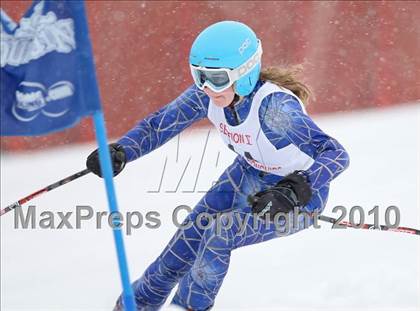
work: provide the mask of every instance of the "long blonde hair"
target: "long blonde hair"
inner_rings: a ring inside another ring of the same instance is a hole
[[[262,69],[260,75],[260,79],[265,81],[269,81],[280,86],[290,90],[298,97],[299,97],[304,104],[307,105],[311,92],[310,88],[302,82],[298,81],[297,76],[302,70],[302,65],[294,65],[296,66],[285,67],[287,68],[279,67],[267,67]]]

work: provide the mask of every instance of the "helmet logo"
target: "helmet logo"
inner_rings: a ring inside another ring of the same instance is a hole
[[[243,76],[244,75],[252,69],[260,60],[261,54],[257,52],[249,60],[238,68],[239,77]]]
[[[244,51],[248,48],[251,43],[250,39],[248,37],[242,44],[239,48],[238,50],[241,56],[242,54],[243,56]]]

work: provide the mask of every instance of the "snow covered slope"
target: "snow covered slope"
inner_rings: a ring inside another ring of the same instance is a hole
[[[329,224],[321,223],[322,229],[309,229],[293,236],[239,249],[233,253],[229,272],[221,289],[213,310],[420,310],[420,240],[418,236],[396,233],[349,229],[332,231]],[[1,310],[110,310],[121,289],[111,231],[104,220],[101,229],[96,229],[96,218],[82,223],[80,229],[39,229],[41,211],[64,212],[75,211],[77,205],[91,206],[95,212],[107,211],[107,205],[102,180],[91,174],[31,201],[36,207],[37,229],[14,229],[14,212],[1,217]],[[342,205],[349,209],[355,205],[361,206],[366,212],[366,221],[373,222],[373,216],[368,216],[367,212],[378,204],[382,223],[386,207],[393,205],[398,206],[401,212],[401,225],[420,227],[419,197],[420,147],[420,103],[381,110],[372,110],[321,116],[315,119],[322,129],[338,139],[348,150],[351,161],[350,168],[333,182],[329,202],[324,214],[338,217],[332,211],[333,206]],[[136,211],[145,216],[147,212],[158,211],[161,225],[157,230],[145,226],[147,219],[125,239],[132,281],[136,279],[161,251],[176,229],[171,218],[173,209],[182,204],[193,206],[234,157],[233,153],[223,146],[215,130],[204,129],[185,132],[156,151],[133,163],[115,180],[120,209],[123,213]],[[1,203],[2,207],[46,185],[84,168],[85,158],[95,146],[90,144],[74,146],[34,153],[16,154],[1,154]],[[71,225],[76,226],[75,214],[70,219]],[[166,159],[167,163],[165,173],[161,176]],[[61,221],[56,214],[56,225]]]

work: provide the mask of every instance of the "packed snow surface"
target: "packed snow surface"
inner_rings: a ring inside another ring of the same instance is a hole
[[[284,237],[236,250],[232,254],[230,269],[217,298],[214,310],[420,310],[420,237],[402,233],[350,229],[332,230],[330,224],[321,223],[321,229],[310,228],[290,237]],[[56,228],[61,220],[57,213],[75,212],[77,206],[90,206],[95,212],[105,212],[108,208],[102,180],[90,174],[26,203],[24,213],[31,204],[36,206],[35,229],[15,228],[15,213],[11,212],[1,217],[1,310],[111,310],[121,288],[112,233],[103,217],[101,229],[96,229],[98,219],[82,221],[80,229],[40,229],[41,212],[46,211],[54,212]],[[340,215],[332,212],[333,206],[342,205],[349,211],[354,206],[361,206],[365,212],[365,222],[373,223],[373,216],[367,213],[378,205],[380,223],[384,223],[386,207],[398,206],[401,216],[400,225],[420,228],[419,196],[420,148],[420,104],[411,104],[396,107],[316,116],[315,120],[322,129],[342,143],[350,153],[350,168],[332,182],[329,201],[324,214],[335,217]],[[149,211],[159,212],[160,228],[154,229],[148,228],[146,218],[141,226],[124,237],[132,282],[139,277],[147,266],[158,256],[176,229],[172,219],[173,210],[180,205],[193,206],[236,155],[223,145],[215,129],[204,128],[186,131],[157,150],[130,164],[115,180],[119,206],[121,213],[134,212],[132,222],[137,223],[139,212],[145,217]],[[3,153],[1,157],[1,207],[5,206],[49,184],[83,169],[86,156],[95,148],[94,144],[75,145],[29,153]],[[76,217],[73,213],[68,221],[76,228]],[[162,177],[165,161],[166,168]]]

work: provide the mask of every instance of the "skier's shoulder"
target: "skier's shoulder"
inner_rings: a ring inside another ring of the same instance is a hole
[[[265,96],[263,100],[263,104],[269,105],[273,108],[288,111],[291,109],[295,109],[302,110],[302,104],[296,95],[290,90],[284,87],[275,84],[268,81],[263,84],[267,87],[269,85],[271,90],[270,93]]]
[[[260,109],[260,115],[274,115],[296,113],[303,113],[304,109],[300,100],[291,91],[284,87],[278,86],[278,85],[268,81],[264,81],[259,86],[259,90],[264,86],[268,91],[262,99]]]

